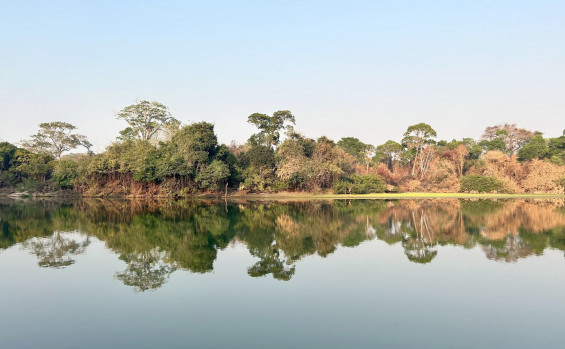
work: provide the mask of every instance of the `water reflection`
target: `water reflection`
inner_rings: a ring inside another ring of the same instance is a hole
[[[59,268],[63,268],[75,263],[74,257],[85,252],[86,247],[90,244],[90,240],[88,234],[82,243],[71,236],[73,234],[64,234],[56,230],[51,237],[34,237],[27,240],[22,243],[22,247],[31,251],[39,260],[38,264],[40,267]]]
[[[0,251],[17,244],[37,257],[39,267],[65,268],[76,262],[76,256],[86,252],[91,236],[102,241],[125,262],[125,269],[115,273],[115,278],[139,291],[155,290],[162,286],[173,272],[180,269],[196,273],[211,272],[218,253],[231,243],[243,243],[258,262],[248,267],[248,276],[255,277],[270,275],[277,280],[290,280],[297,271],[297,265],[302,257],[314,254],[324,257],[334,252],[339,246],[354,247],[366,240],[377,239],[392,245],[401,244],[408,260],[418,263],[431,263],[440,252],[443,245],[458,245],[467,248],[481,247],[488,259],[504,262],[514,262],[527,256],[542,254],[545,248],[565,249],[565,217],[562,200],[434,200],[302,202],[286,203],[264,202],[234,202],[230,203],[198,202],[108,201],[91,200],[68,203],[46,202],[37,203],[13,202],[0,202]]]

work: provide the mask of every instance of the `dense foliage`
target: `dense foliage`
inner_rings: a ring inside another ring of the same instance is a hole
[[[334,184],[333,190],[335,194],[358,194],[381,193],[386,190],[386,185],[384,181],[380,176],[366,175],[353,175],[345,179],[339,181]]]
[[[227,194],[231,191],[258,192],[298,191],[348,193],[352,194],[391,191],[455,192],[460,191],[469,192],[562,193],[564,189],[561,179],[565,177],[565,135],[546,140],[541,133],[529,131],[510,124],[487,127],[479,141],[469,138],[449,141],[437,139],[437,132],[427,123],[419,123],[408,127],[400,142],[389,140],[379,145],[365,143],[354,137],[344,137],[336,142],[326,137],[312,139],[294,131],[295,117],[289,110],[276,111],[272,115],[253,113],[247,121],[258,128],[245,144],[219,144],[213,123],[201,122],[184,125],[170,115],[167,107],[159,103],[142,100],[121,110],[116,116],[128,125],[103,153],[93,154],[90,150],[92,144],[82,135],[74,133],[76,126],[63,122],[41,123],[37,134],[19,146],[0,142],[0,186],[22,191],[51,191],[61,189],[73,190],[84,195],[103,196],[113,195],[181,197],[198,193]],[[80,146],[87,148],[87,153],[64,155]]]
[[[463,192],[494,193],[504,191],[504,185],[502,182],[491,176],[472,175],[462,176],[460,180],[462,193]]]

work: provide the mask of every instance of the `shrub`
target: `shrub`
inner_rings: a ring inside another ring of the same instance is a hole
[[[22,178],[22,179],[16,186],[16,191],[19,192],[35,192],[40,191],[46,187],[45,183],[39,180],[30,178]]]
[[[555,181],[555,184],[564,188],[565,190],[565,177],[564,177],[562,178],[561,178]]]
[[[336,194],[357,194],[380,193],[386,191],[386,184],[383,179],[379,176],[371,175],[356,175],[354,174],[347,178],[336,182],[333,187],[333,192]]]
[[[470,175],[460,177],[460,192],[474,192],[485,193],[500,192],[504,192],[504,184],[496,178],[490,176]]]
[[[553,155],[549,160],[553,164],[561,166],[564,165],[562,158],[557,155]]]

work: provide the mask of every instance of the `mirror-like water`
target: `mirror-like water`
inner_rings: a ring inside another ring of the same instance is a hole
[[[0,348],[96,348],[100,347],[139,348],[448,348],[513,348],[560,347],[562,324],[565,319],[565,210],[563,200],[458,200],[293,202],[163,203],[144,201],[0,202],[0,270],[2,309],[0,320]]]

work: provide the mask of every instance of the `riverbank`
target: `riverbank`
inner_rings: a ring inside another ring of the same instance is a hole
[[[478,199],[531,198],[565,198],[565,194],[505,194],[483,193],[443,193],[421,192],[393,193],[350,194],[316,193],[294,192],[266,193],[253,193],[237,191],[228,192],[227,199],[254,200],[313,200],[320,199],[324,200],[339,199],[379,199],[383,200],[392,199],[425,199],[444,198],[467,199]],[[35,198],[42,197],[69,198],[73,197],[78,198],[149,199],[171,199],[168,197],[162,197],[158,196],[154,197],[143,196],[139,197],[135,196],[113,195],[106,196],[98,195],[82,195],[71,190],[64,190],[49,192],[18,192],[12,189],[6,188],[0,188],[0,197],[21,198]],[[192,196],[192,198],[213,199],[222,199],[226,197],[223,193],[210,193],[208,192]]]
[[[240,195],[228,195],[228,198],[251,199],[306,199],[310,200],[321,199],[385,199],[421,199],[444,198],[459,198],[461,199],[484,198],[565,198],[565,194],[499,194],[477,193],[436,193],[414,192],[408,193],[384,193],[362,194],[323,194],[301,193],[248,193]]]

